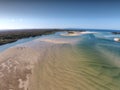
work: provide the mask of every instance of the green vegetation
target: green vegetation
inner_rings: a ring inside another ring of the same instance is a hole
[[[40,36],[44,34],[45,35],[46,34],[50,34],[55,32],[59,30],[51,29],[53,30],[46,30],[48,29],[43,30],[42,28],[42,30],[38,30],[37,28],[37,30],[33,29],[34,30],[25,30],[11,31],[1,31],[0,34],[0,45],[2,45],[8,43],[14,42],[18,40],[19,39],[30,37]]]

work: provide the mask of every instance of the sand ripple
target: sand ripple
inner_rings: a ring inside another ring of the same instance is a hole
[[[53,38],[55,39],[49,38],[41,38],[43,39],[38,39],[34,41],[27,43],[23,45],[19,45],[15,47],[13,47],[0,54],[0,90],[120,90],[120,67],[116,66],[109,61],[108,55],[104,54],[102,51],[103,48],[105,53],[107,51],[103,47],[99,48],[89,44],[85,45],[85,44],[77,46],[75,45],[70,44],[73,43],[75,39],[67,40],[69,39],[62,39]]]

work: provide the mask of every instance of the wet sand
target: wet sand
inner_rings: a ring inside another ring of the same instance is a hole
[[[79,35],[84,34],[95,33],[95,32],[83,31],[81,32],[77,31],[79,32],[74,31],[71,33],[67,32],[60,35],[65,36],[81,36]]]
[[[103,54],[102,50],[103,48],[99,46],[94,47],[90,46],[88,47],[84,45],[77,47],[77,43],[71,40],[69,42],[67,39],[66,43],[63,39],[56,40],[56,41],[52,39],[39,39],[33,41],[10,48],[0,54],[0,90],[119,90],[120,88],[119,83],[120,85],[120,77],[119,72],[120,74],[120,69],[117,65],[113,65],[109,60],[108,55],[104,54],[104,53],[108,51],[105,49]],[[109,53],[109,55],[111,55],[112,56],[113,55]]]

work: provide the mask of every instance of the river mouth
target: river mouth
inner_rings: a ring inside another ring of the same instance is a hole
[[[99,90],[119,90],[120,88],[119,84],[120,84],[120,51],[120,43],[114,41],[113,38],[116,37],[116,36],[109,32],[110,33],[100,32],[96,33],[90,32],[92,33],[79,34],[73,36],[69,35],[65,36],[66,32],[59,32],[50,35],[46,35],[24,43],[19,44],[15,44],[11,47],[0,53],[0,87],[3,90],[15,89],[16,90]]]

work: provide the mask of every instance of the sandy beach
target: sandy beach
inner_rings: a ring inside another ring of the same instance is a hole
[[[19,45],[10,48],[1,53],[0,54],[0,90],[119,90],[120,88],[119,84],[120,82],[120,78],[119,74],[120,70],[119,67],[111,64],[108,57],[103,53],[102,55],[102,48],[99,50],[100,47],[93,47],[89,45],[89,47],[82,45],[78,48],[76,44],[77,40],[74,43],[75,37],[74,39],[70,41],[67,39],[57,39],[46,38],[42,39],[37,39],[33,41]],[[104,50],[105,53],[108,50]]]
[[[70,33],[68,32],[60,34],[63,36],[79,36],[83,34],[96,33],[94,32],[84,31],[78,32],[80,31],[76,32],[78,31],[71,31]]]

